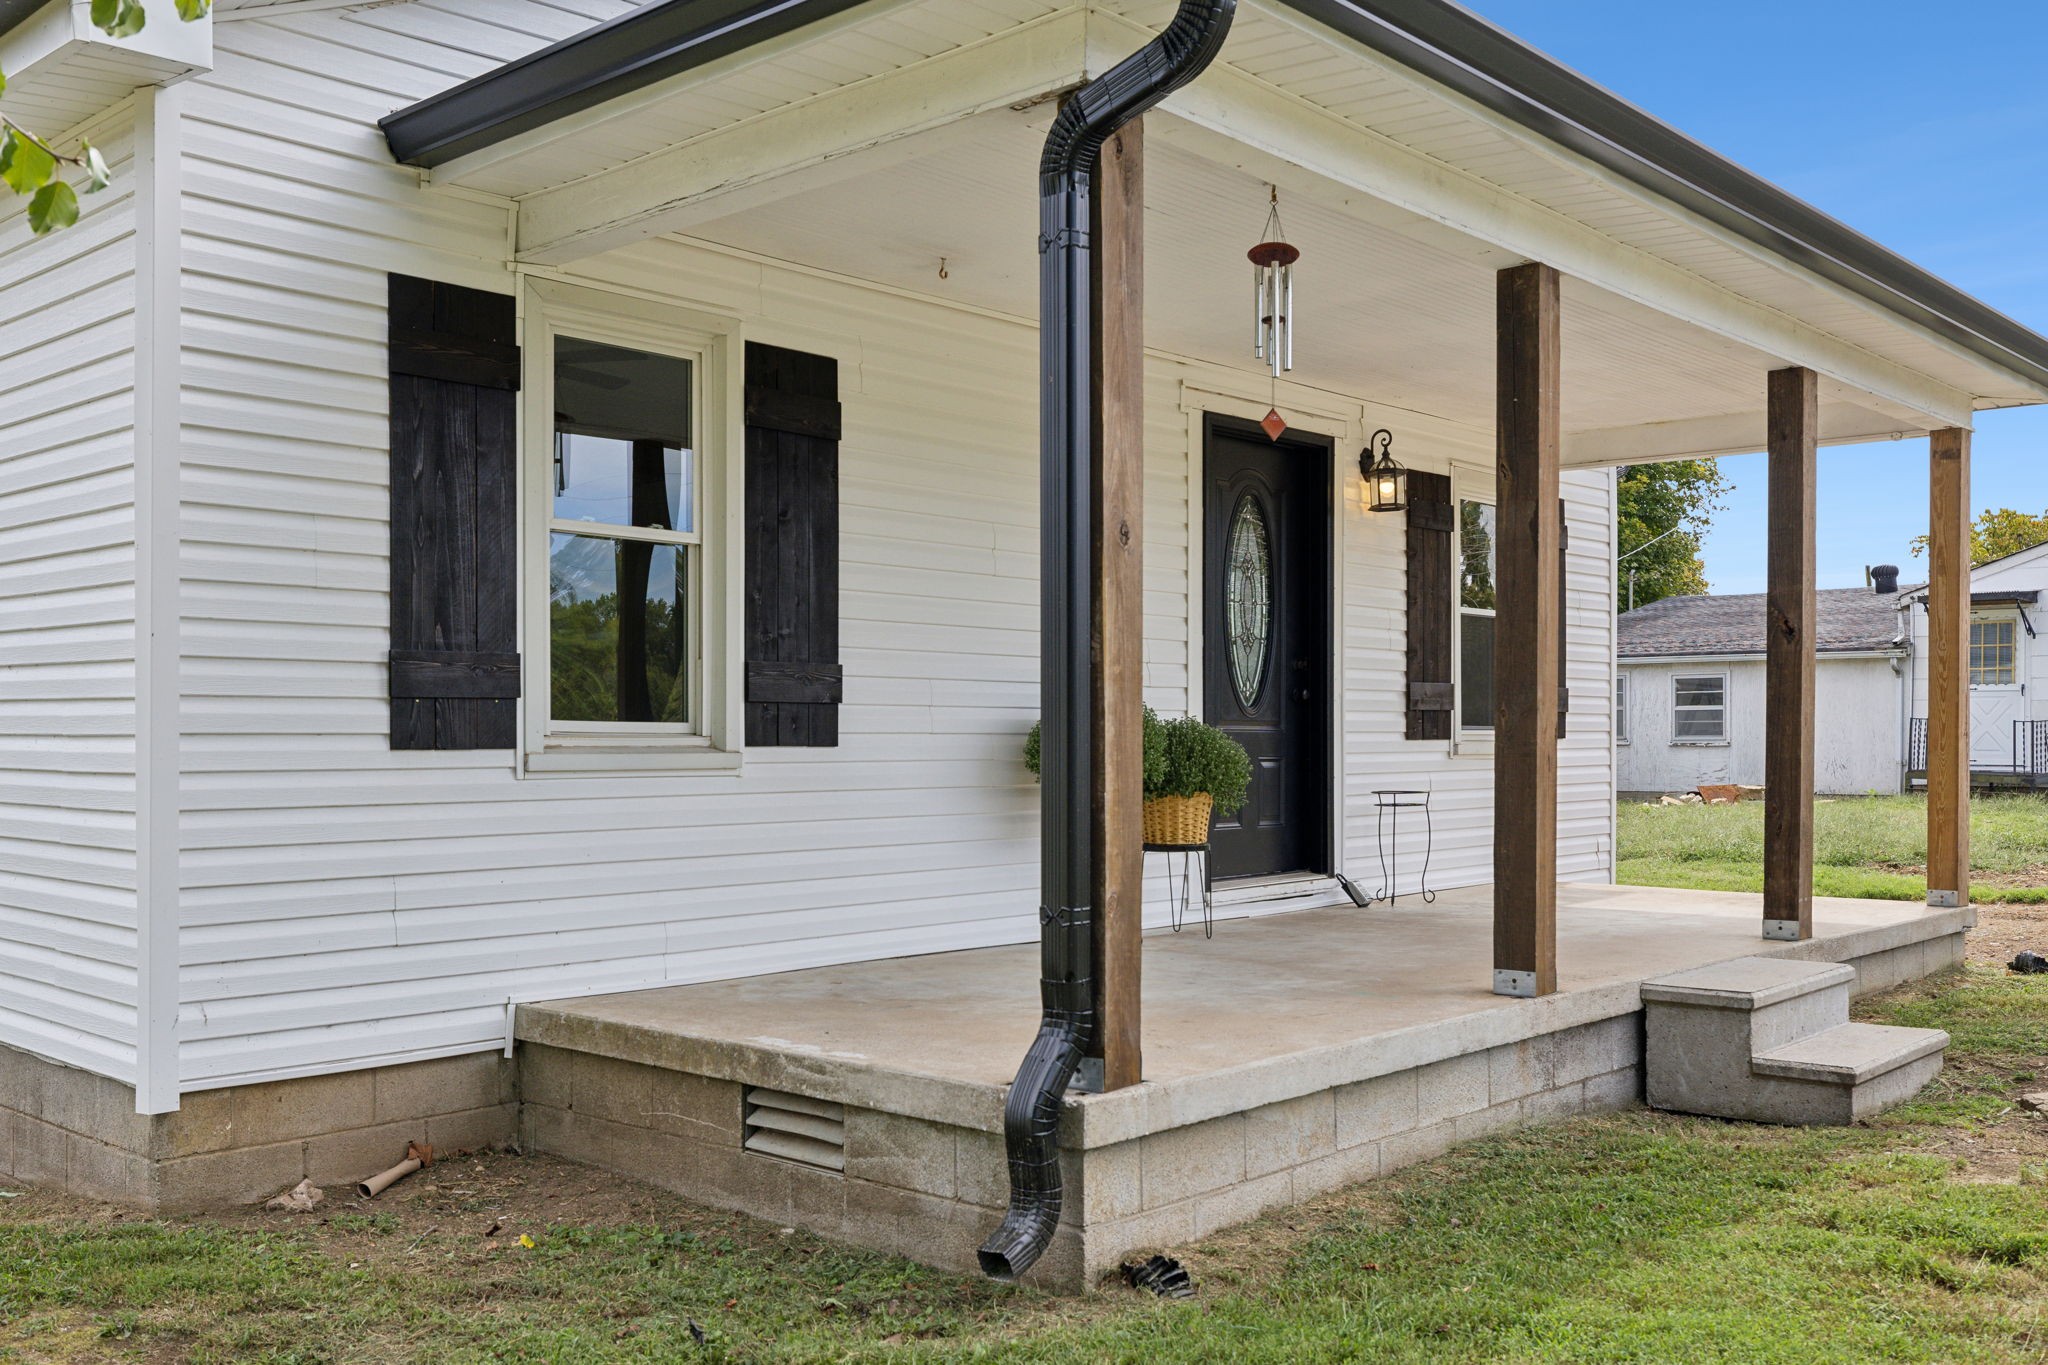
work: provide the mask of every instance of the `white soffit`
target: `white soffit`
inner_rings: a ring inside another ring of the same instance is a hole
[[[0,35],[0,72],[5,72],[8,116],[46,137],[55,138],[101,113],[142,87],[169,84],[212,67],[212,16],[186,22],[179,19],[174,0],[143,0],[147,19],[141,32],[125,40],[109,37],[90,22],[90,0],[54,0]]]
[[[1299,136],[1339,142],[1356,162],[1406,158],[1411,180],[1450,186],[1469,202],[1491,201],[1491,224],[1411,206],[1505,253],[1543,258],[1579,274],[1544,248],[1562,232],[1576,234],[1581,265],[1599,255],[1606,287],[1838,377],[1881,397],[1870,430],[1896,426],[1917,412],[1929,423],[1967,421],[1971,408],[2042,401],[2048,392],[1793,264],[1742,240],[1271,0],[1245,0],[1219,67],[1165,106],[1183,117],[1182,146],[1272,180],[1293,164],[1322,175]],[[522,200],[522,255],[557,263],[657,232],[699,232],[699,223],[833,183],[855,184],[901,163],[917,151],[887,123],[929,137],[942,122],[992,108],[950,82],[956,72],[1000,73],[1045,95],[1105,67],[1170,16],[1171,0],[1105,0],[1085,7],[1038,0],[878,0],[439,167],[432,178]],[[1235,114],[1246,99],[1259,102],[1271,125],[1255,135]],[[1037,38],[1033,69],[1014,69],[996,54],[1025,53],[1025,31]],[[804,143],[788,167],[768,165],[756,151]],[[1073,44],[1071,61],[1048,58],[1047,44]],[[1672,302],[1684,290],[1704,305],[1687,311]],[[1331,202],[1360,202],[1354,187],[1340,187]],[[1815,363],[1828,350],[1843,363]]]

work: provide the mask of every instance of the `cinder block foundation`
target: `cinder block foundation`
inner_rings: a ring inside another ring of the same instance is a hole
[[[1024,1045],[974,1033],[987,1075],[912,1068],[916,1051],[822,1028],[820,1044],[695,1027],[658,993],[520,1007],[516,1065],[494,1053],[189,1094],[177,1114],[138,1118],[128,1086],[0,1047],[0,1178],[63,1188],[156,1212],[200,1210],[262,1200],[306,1177],[327,1186],[356,1181],[394,1161],[412,1139],[449,1151],[514,1143],[651,1181],[696,1200],[968,1274],[1008,1200],[1000,1083]],[[1180,1246],[1263,1213],[1430,1158],[1453,1145],[1523,1125],[1637,1105],[1645,1095],[1642,979],[1615,975],[1536,1001],[1506,1001],[1482,994],[1418,1023],[1382,1022],[1312,1048],[1268,1050],[1256,1062],[1195,1066],[1113,1095],[1071,1096],[1062,1117],[1063,1216],[1053,1244],[1029,1278],[1063,1292],[1090,1289],[1132,1253]],[[1968,911],[1902,921],[1766,951],[1773,957],[1851,963],[1857,994],[1921,977],[1961,961]],[[829,1107],[834,1162],[808,1165],[749,1149],[748,1092],[754,1086]],[[963,988],[954,972],[974,954],[937,959],[919,1020],[957,1019]],[[1345,976],[1338,993],[1315,996],[1340,1015],[1386,987]],[[1302,953],[1327,954],[1330,934],[1360,930],[1348,921],[1296,933]],[[776,1005],[792,1034],[818,1024],[817,1006]],[[833,1018],[852,1031],[876,1017],[840,998]],[[869,968],[845,968],[824,993],[849,991]],[[779,990],[772,979],[746,984],[754,994]]]
[[[517,1131],[514,1066],[494,1052],[332,1075],[189,1093],[174,1114],[138,1116],[131,1087],[110,1079],[0,1046],[0,1175],[16,1183],[54,1187],[152,1212],[196,1211],[257,1202],[308,1178],[321,1185],[351,1184],[400,1160],[409,1141],[426,1140],[439,1151],[473,1150],[509,1144]]]

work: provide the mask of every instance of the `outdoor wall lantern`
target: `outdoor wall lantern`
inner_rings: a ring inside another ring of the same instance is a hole
[[[1382,429],[1375,432],[1360,455],[1360,470],[1366,483],[1370,510],[1377,512],[1403,511],[1406,507],[1407,470],[1392,458],[1391,451],[1392,436],[1390,431]]]
[[[1288,425],[1277,411],[1277,379],[1293,367],[1293,267],[1300,257],[1300,250],[1286,241],[1277,203],[1277,187],[1273,187],[1263,241],[1246,253],[1254,268],[1254,295],[1255,307],[1254,356],[1269,365],[1274,388],[1272,409],[1261,424],[1271,439],[1277,441]]]

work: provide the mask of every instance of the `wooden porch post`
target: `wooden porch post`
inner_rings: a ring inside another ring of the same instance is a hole
[[[1803,941],[1812,937],[1815,688],[1817,664],[1816,551],[1818,386],[1815,372],[1801,367],[1773,371],[1768,378],[1768,627],[1766,669],[1764,938]]]
[[[1143,501],[1143,122],[1129,123],[1105,145],[1093,196],[1093,267],[1096,467],[1091,499],[1096,550],[1093,595],[1094,734],[1099,785],[1095,794],[1094,943],[1098,990],[1098,1022],[1088,1055],[1101,1059],[1104,1091],[1136,1085],[1141,1078],[1142,783]]]
[[[1560,426],[1560,277],[1552,267],[1534,262],[1500,271],[1497,282],[1497,537],[1495,659],[1513,662],[1495,676],[1494,991],[1507,996],[1542,996],[1556,991],[1556,869],[1558,670],[1562,520],[1558,515]]]
[[[1969,802],[1970,795],[1968,666],[1970,605],[1970,432],[1950,427],[1930,433],[1931,508],[1930,544],[1931,578],[1928,590],[1929,680],[1927,755],[1928,845],[1928,905],[1950,908],[1968,904],[1970,857]]]

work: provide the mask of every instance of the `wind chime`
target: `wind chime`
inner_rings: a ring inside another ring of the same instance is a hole
[[[1272,379],[1272,407],[1260,425],[1276,443],[1288,426],[1277,410],[1277,378],[1293,368],[1293,267],[1300,257],[1300,250],[1286,241],[1278,207],[1277,186],[1273,186],[1264,235],[1265,239],[1246,254],[1254,267],[1255,297],[1255,357],[1268,363]]]

